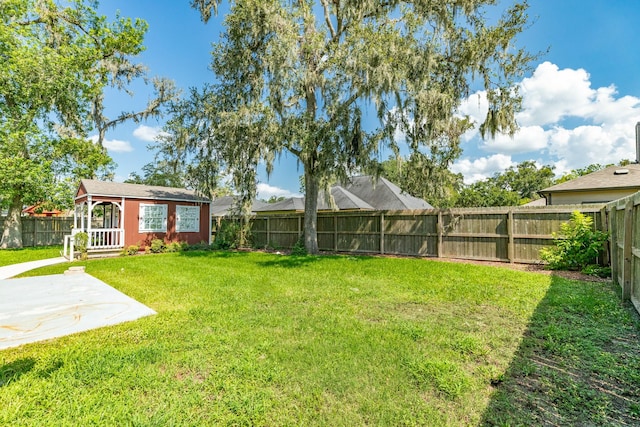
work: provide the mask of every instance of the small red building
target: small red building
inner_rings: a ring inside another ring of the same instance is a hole
[[[88,250],[113,250],[127,247],[132,245],[147,246],[155,239],[162,239],[165,243],[180,242],[195,244],[203,242],[210,243],[211,233],[210,200],[186,189],[123,183],[108,182],[86,179],[81,181],[75,197],[74,224],[73,234],[65,239],[65,256],[72,237],[80,231],[88,234]]]

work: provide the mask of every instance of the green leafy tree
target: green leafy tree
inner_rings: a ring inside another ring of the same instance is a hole
[[[406,157],[391,158],[381,163],[381,170],[380,174],[396,184],[405,192],[415,197],[421,198],[437,208],[449,208],[455,205],[460,192],[463,187],[463,176],[452,172],[442,164],[438,164],[420,153],[414,153]]]
[[[230,10],[224,19],[225,31],[213,49],[211,66],[218,82],[192,95],[182,109],[190,132],[173,129],[176,141],[197,151],[207,147],[211,172],[222,168],[233,176],[234,184],[246,202],[252,200],[256,190],[256,167],[263,161],[270,173],[277,155],[289,152],[303,167],[305,196],[304,245],[309,254],[317,253],[317,194],[335,182],[343,180],[356,171],[378,170],[377,157],[383,144],[398,154],[400,141],[393,137],[399,132],[413,153],[420,153],[442,168],[459,150],[460,136],[473,125],[456,113],[460,102],[470,92],[472,81],[484,84],[490,108],[486,118],[480,126],[481,134],[514,133],[516,129],[514,115],[520,106],[520,99],[514,86],[515,79],[521,77],[532,56],[515,46],[514,39],[526,26],[526,1],[518,2],[505,10],[494,11],[494,0],[421,1],[238,0],[230,2]],[[205,22],[214,14],[219,0],[194,0],[191,4],[200,10]],[[499,15],[490,26],[485,16],[489,13]],[[377,125],[366,119],[370,116],[377,118]]]
[[[537,191],[552,185],[554,175],[552,166],[543,166],[538,168],[534,161],[525,161],[510,167],[502,173],[496,173],[493,177],[466,186],[462,189],[455,206],[462,207],[517,206],[539,198]]]
[[[162,160],[146,164],[142,167],[143,177],[133,171],[125,181],[127,183],[142,184],[156,186],[172,187],[181,188],[186,187],[186,185],[183,172],[174,164]]]
[[[156,96],[143,111],[125,113],[112,120],[103,114],[103,93],[105,87],[110,86],[125,90],[133,78],[144,77],[145,68],[129,60],[143,50],[142,40],[148,26],[144,21],[118,17],[112,23],[95,13],[97,2],[78,0],[63,2],[32,0],[2,0],[0,4],[0,159],[0,201],[8,210],[0,247],[22,247],[20,213],[23,206],[48,200],[62,203],[70,200],[72,184],[79,177],[109,177],[113,165],[102,144],[106,131],[125,120],[140,120],[160,113],[160,106],[176,95],[173,86],[166,80],[155,80]],[[94,143],[88,139],[88,133],[95,128],[99,139]]]
[[[496,175],[494,179],[497,185],[502,188],[517,193],[520,199],[520,203],[526,203],[541,197],[536,192],[552,185],[554,176],[553,167],[546,165],[539,168],[534,161],[524,161],[515,166],[510,167],[502,173]]]

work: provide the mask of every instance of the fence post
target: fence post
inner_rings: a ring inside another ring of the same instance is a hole
[[[612,279],[614,284],[620,286],[619,277],[620,277],[619,272],[618,247],[618,240],[617,209],[617,202],[613,202],[608,205],[610,209],[608,221],[609,221],[609,229],[611,230],[609,238],[610,254],[610,263],[612,271]]]
[[[268,215],[266,218],[266,245],[264,246],[270,246],[270,219]]]
[[[507,215],[507,222],[508,244],[508,258],[510,263],[514,263],[515,252],[514,243],[515,242],[514,237],[513,228],[514,230],[514,220],[513,209],[509,207]]]
[[[632,265],[632,259],[633,255],[632,250],[633,240],[634,206],[633,197],[629,197],[625,205],[624,230],[624,237],[623,256],[624,260],[622,292],[622,300],[625,301],[629,300],[631,295]]]
[[[442,224],[443,219],[442,210],[438,208],[438,215],[436,229],[437,227],[437,256],[438,258],[442,258],[443,254],[443,222]]]
[[[600,231],[607,233],[609,232],[608,226],[606,206],[603,206],[599,213],[600,215]],[[611,260],[610,253],[611,249],[608,243],[604,248],[602,261],[605,266],[610,264],[610,258]],[[609,243],[609,238],[608,241]]]
[[[384,233],[385,221],[385,217],[383,212],[380,212],[380,254],[384,254],[385,253],[384,242]]]
[[[338,250],[338,217],[337,213],[335,213],[333,214],[334,222],[334,252],[337,252]]]

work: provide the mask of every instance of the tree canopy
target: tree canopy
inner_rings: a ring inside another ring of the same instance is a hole
[[[160,106],[176,95],[173,86],[166,80],[154,80],[157,96],[141,112],[124,112],[116,119],[108,119],[103,112],[103,93],[107,85],[125,90],[133,79],[145,76],[145,67],[130,60],[143,50],[143,38],[148,26],[143,20],[118,17],[112,22],[96,13],[97,1],[71,0],[63,3],[34,0],[3,0],[0,4],[0,177],[0,205],[9,209],[0,247],[18,247],[22,245],[20,213],[23,205],[47,201],[67,201],[72,180],[79,177],[108,176],[112,162],[102,144],[106,130],[126,120],[138,120],[158,114]],[[92,129],[98,132],[97,142],[92,142],[87,136]]]
[[[212,84],[194,92],[178,111],[172,132],[175,146],[205,154],[197,158],[210,165],[203,170],[210,172],[225,170],[233,176],[235,186],[249,202],[255,194],[257,165],[264,162],[269,173],[278,154],[288,153],[296,157],[304,170],[305,206],[304,231],[305,248],[311,253],[317,252],[317,193],[355,172],[379,171],[378,158],[384,147],[398,155],[404,143],[423,167],[434,169],[433,178],[458,156],[460,136],[474,124],[458,113],[458,107],[474,83],[483,86],[489,102],[489,111],[479,130],[484,134],[515,133],[516,127],[514,116],[521,103],[513,81],[522,75],[533,56],[515,46],[515,38],[527,24],[527,1],[517,2],[502,11],[493,0],[428,1],[334,1],[230,0],[230,10],[224,20],[225,30],[213,49],[211,67],[216,76]],[[219,2],[215,0],[194,0],[191,5],[199,9],[205,22],[213,17]],[[395,136],[402,133],[402,143]]]
[[[554,184],[554,167],[546,165],[539,167],[532,161],[525,161],[510,167],[502,173],[496,173],[493,177],[465,186],[461,191],[456,203],[457,207],[516,206],[540,198],[536,192]]]

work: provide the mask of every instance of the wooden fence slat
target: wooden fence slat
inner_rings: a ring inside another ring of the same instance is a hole
[[[412,211],[322,212],[318,214],[317,225],[319,248],[323,250],[419,256],[461,258],[536,263],[540,262],[538,255],[540,249],[553,244],[552,233],[558,231],[561,224],[569,220],[575,210],[594,216],[596,226],[603,224],[603,205],[576,206],[482,208]],[[296,214],[265,215],[257,216],[252,220],[267,223],[267,229],[259,231],[270,238],[268,244],[283,248],[291,247],[295,242],[294,236],[302,234],[302,213]]]

